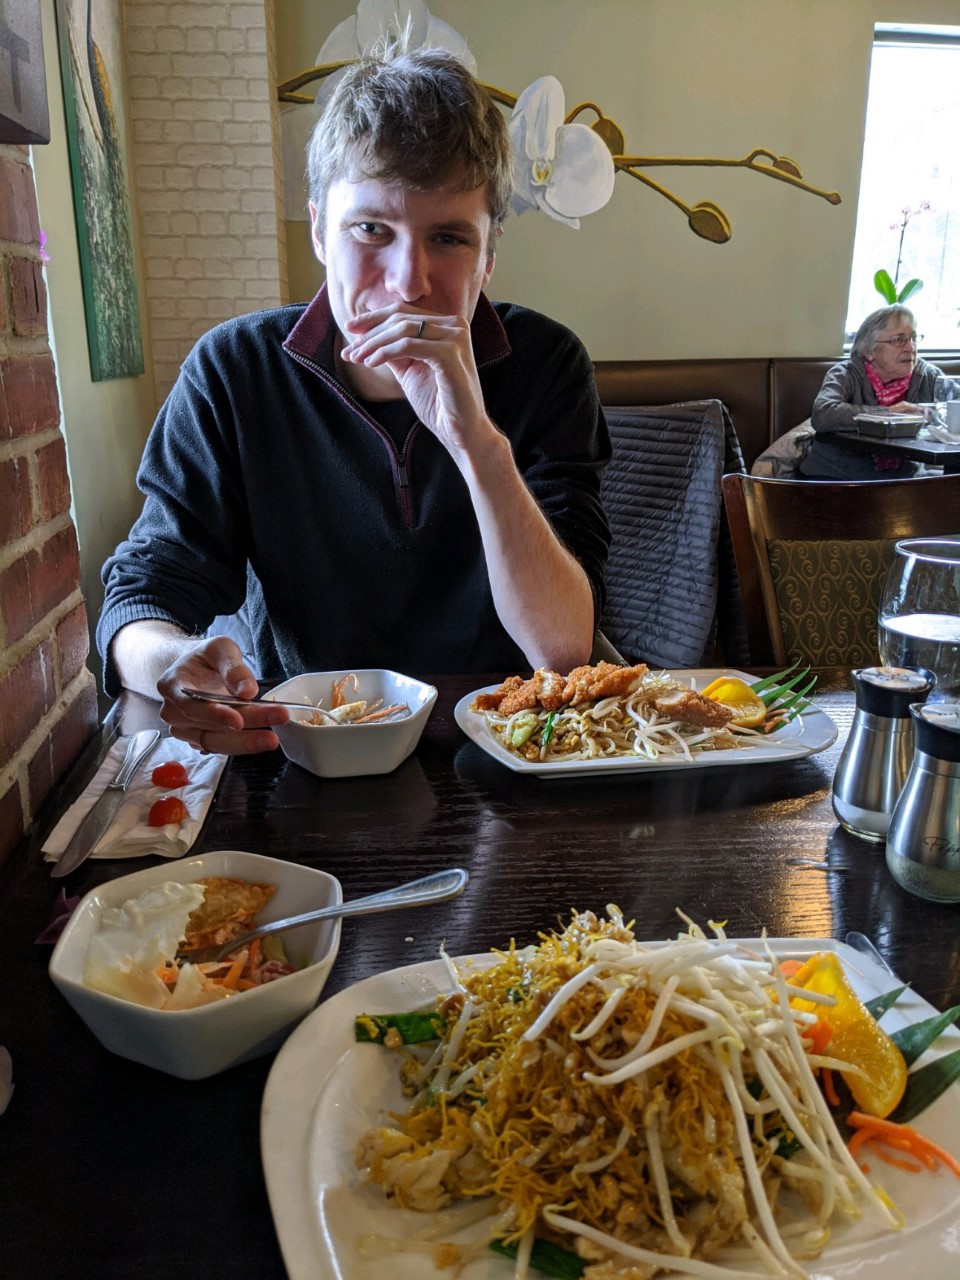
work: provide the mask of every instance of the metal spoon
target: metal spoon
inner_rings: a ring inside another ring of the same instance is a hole
[[[462,893],[469,879],[468,871],[458,868],[451,868],[376,894],[337,904],[262,925],[222,945],[176,954],[179,960],[195,963],[218,961],[248,944],[255,939],[319,920],[367,914],[445,901]]]
[[[342,723],[324,708],[310,704],[282,701],[265,697],[254,699],[243,699],[224,694],[212,693],[184,686],[182,692],[188,697],[197,701],[219,704],[242,709],[261,704],[266,704],[283,707],[293,710],[307,710],[318,715],[323,719],[337,725]]]

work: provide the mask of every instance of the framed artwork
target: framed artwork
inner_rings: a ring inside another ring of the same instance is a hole
[[[144,371],[139,308],[126,163],[122,84],[122,0],[56,0],[57,30],[91,372],[93,381],[136,375]]]
[[[0,4],[0,143],[36,144],[49,142],[50,138],[40,7],[36,0],[3,0]]]

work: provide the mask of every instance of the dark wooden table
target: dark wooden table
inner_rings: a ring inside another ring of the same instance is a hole
[[[960,473],[960,435],[953,443],[942,442],[938,440],[921,438],[903,439],[882,439],[853,431],[837,431],[828,438],[855,452],[864,453],[886,453],[900,456],[932,466],[942,466],[945,475]]]
[[[574,907],[601,910],[611,901],[636,920],[638,937],[658,939],[678,932],[677,907],[699,921],[726,920],[730,936],[842,936],[851,928],[868,933],[905,980],[938,1009],[960,1001],[959,910],[910,897],[892,882],[880,851],[839,830],[831,809],[829,786],[854,708],[846,672],[820,678],[818,702],[840,725],[839,743],[817,756],[800,761],[601,780],[543,780],[513,775],[463,738],[451,715],[457,698],[487,681],[477,676],[439,679],[440,699],[415,756],[390,776],[323,782],[276,755],[231,761],[196,851],[233,847],[301,861],[335,873],[349,898],[452,865],[465,866],[473,876],[464,897],[443,906],[344,922],[340,951],[325,994],[395,965],[435,958],[442,938],[451,954],[483,951],[514,936],[528,942]],[[16,1090],[0,1128],[0,1275],[9,1280],[167,1279],[178,1274],[222,1280],[284,1276],[259,1161],[259,1110],[269,1057],[199,1082],[182,1082],[103,1051],[52,985],[46,973],[50,950],[33,941],[48,922],[58,886],[40,860],[39,845],[49,821],[17,850],[0,877],[0,1041],[12,1052]],[[68,892],[80,893],[132,869],[131,862],[91,861],[67,879]],[[118,709],[123,733],[153,718],[153,705],[131,696]],[[97,751],[92,749],[58,798],[62,809],[95,768]]]

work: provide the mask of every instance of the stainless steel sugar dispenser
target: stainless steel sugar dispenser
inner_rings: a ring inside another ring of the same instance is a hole
[[[936,681],[932,673],[922,668],[892,667],[868,667],[852,671],[856,704],[855,716],[835,774],[833,785],[833,809],[841,825],[853,834],[870,841],[881,842],[885,839],[892,812],[908,774],[913,757],[915,733],[909,706],[926,698]]]
[[[886,847],[886,863],[897,884],[919,896],[941,902],[960,902],[960,701],[912,704],[911,714],[916,730],[916,747],[912,766],[891,818]]]

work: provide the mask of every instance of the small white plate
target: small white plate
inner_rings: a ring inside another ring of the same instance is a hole
[[[384,1123],[386,1113],[410,1106],[400,1093],[397,1055],[354,1040],[354,1017],[363,1012],[401,1012],[423,1007],[451,989],[445,964],[440,960],[399,968],[362,981],[330,998],[303,1022],[279,1052],[266,1084],[261,1121],[262,1158],[274,1221],[290,1280],[380,1280],[387,1270],[392,1280],[423,1280],[426,1275],[444,1277],[423,1254],[391,1252],[387,1258],[363,1257],[356,1248],[361,1237],[404,1238],[428,1226],[431,1216],[390,1207],[379,1188],[364,1186],[353,1160],[354,1145],[366,1129]],[[948,1172],[909,1174],[873,1160],[871,1177],[885,1187],[906,1217],[900,1233],[884,1230],[868,1213],[857,1223],[835,1225],[831,1243],[820,1259],[806,1265],[811,1280],[887,1280],[900,1275],[931,1280],[957,1280],[960,1245],[960,1182]],[[831,939],[770,939],[776,955],[803,959],[820,950],[835,950],[861,998],[871,998],[901,985],[865,955]],[[960,1088],[954,1085],[912,1123],[920,1131],[960,1157]],[[885,1016],[883,1026],[890,1031],[936,1014],[931,1006],[908,990]],[[465,1269],[462,1280],[511,1280],[513,1264],[487,1252]],[[952,1027],[938,1040],[931,1057],[960,1047],[960,1031]],[[491,963],[494,957],[473,957],[477,964]]]
[[[506,767],[517,772],[543,777],[621,773],[632,773],[649,770],[657,772],[709,768],[802,758],[822,751],[832,745],[838,735],[837,727],[825,713],[814,706],[769,736],[750,741],[750,745],[739,748],[695,753],[692,760],[676,757],[651,760],[642,756],[619,756],[600,759],[544,762],[527,760],[504,747],[490,730],[484,714],[471,711],[470,707],[477,695],[495,690],[500,685],[491,685],[475,691],[460,700],[454,710],[456,722],[469,739]],[[700,690],[720,676],[736,677],[750,684],[758,677],[739,671],[728,669],[678,669],[667,674]]]

